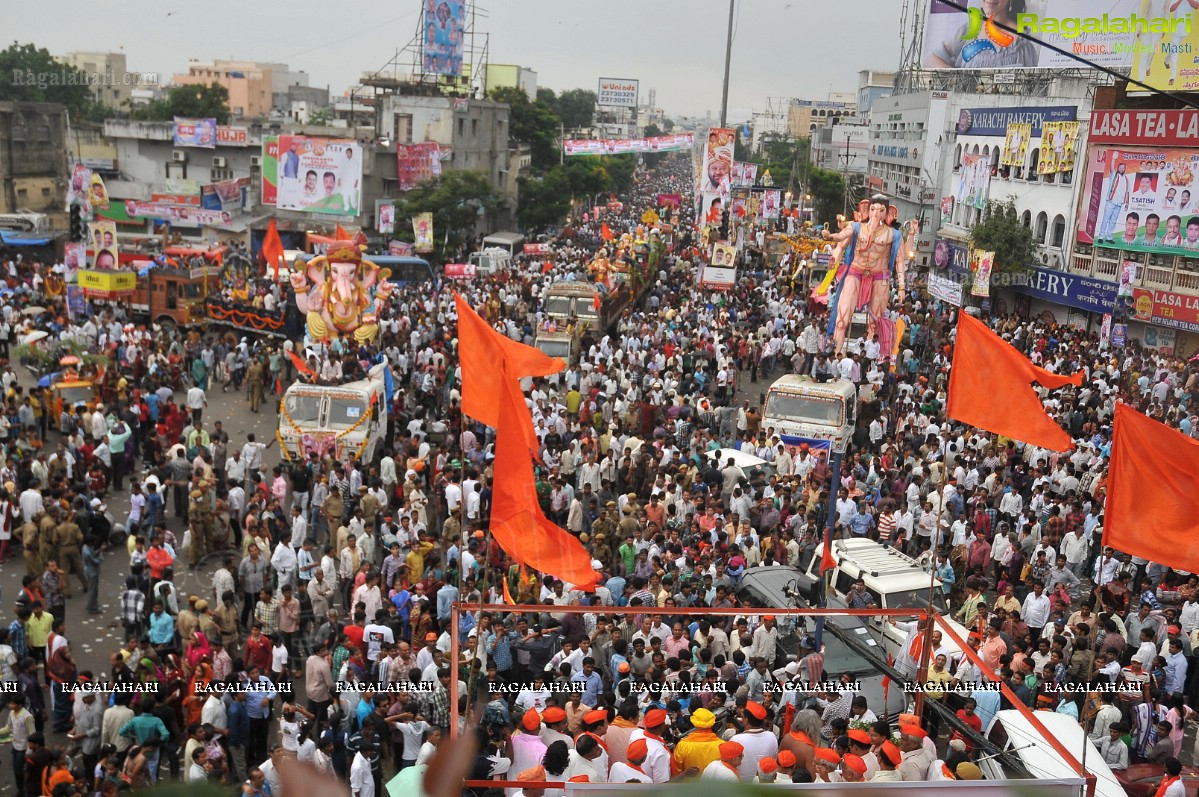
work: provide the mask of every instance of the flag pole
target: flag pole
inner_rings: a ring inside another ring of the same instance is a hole
[[[831,470],[829,502],[821,552],[822,557],[825,550],[831,550],[832,542],[832,535],[836,519],[836,501],[840,486],[840,473],[843,455],[842,451],[834,451],[831,456]],[[816,621],[815,628],[815,648],[818,653],[821,649],[824,625],[824,619],[821,615]],[[827,577],[822,571],[819,590],[819,606],[824,609],[827,598]]]

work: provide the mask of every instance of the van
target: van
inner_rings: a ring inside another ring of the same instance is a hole
[[[510,268],[512,256],[506,249],[495,247],[491,247],[470,254],[469,265],[474,265],[477,276],[489,276]]]
[[[968,630],[950,618],[950,612],[944,601],[940,579],[932,579],[921,563],[897,550],[868,538],[833,540],[832,555],[835,563],[827,593],[830,605],[846,603],[854,581],[861,577],[879,609],[909,608],[922,610],[927,606],[931,581],[933,596],[932,609],[940,614],[963,640],[968,636]],[[901,653],[908,635],[883,617],[872,617],[869,622],[871,629],[884,645],[891,656],[897,656]],[[820,557],[814,557],[808,566],[800,589],[807,589],[809,599],[815,603],[820,580]],[[960,647],[944,634],[942,647],[953,660],[961,655]]]
[[[1018,710],[1000,710],[985,729],[986,738],[1007,755],[981,757],[978,762],[987,780],[1021,779],[1052,780],[1071,780],[1081,777],[1061,756],[1038,729]],[[1050,734],[1081,763],[1085,761],[1086,771],[1095,777],[1095,797],[1126,797],[1125,791],[1077,720],[1066,715],[1045,711],[1039,711],[1034,715]],[[1011,757],[1017,758],[1021,766],[1012,767]]]

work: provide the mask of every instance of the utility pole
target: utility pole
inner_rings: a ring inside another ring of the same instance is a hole
[[[729,17],[726,42],[726,48],[722,97],[720,117],[720,124],[722,128],[727,126],[727,115],[731,58],[731,51],[733,39],[733,32],[735,5],[735,0],[729,0]]]
[[[848,217],[849,211],[849,200],[850,186],[848,177],[850,160],[850,135],[846,134],[846,146],[843,158],[844,205],[843,214]]]

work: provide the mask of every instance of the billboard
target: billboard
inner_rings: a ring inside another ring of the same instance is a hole
[[[1061,172],[1070,173],[1074,170],[1079,128],[1078,122],[1048,122],[1042,127],[1039,169],[1041,175]]]
[[[1088,134],[1088,143],[1093,144],[1120,144],[1136,146],[1192,146],[1199,137],[1199,110],[1096,110],[1092,112]]]
[[[173,124],[173,140],[174,146],[183,147],[195,147],[211,149],[215,149],[217,136],[217,124],[215,118],[192,119],[188,118],[174,117]]]
[[[1133,291],[1134,303],[1134,315],[1137,320],[1190,332],[1199,332],[1199,297],[1171,292],[1137,288]]]
[[[397,145],[397,164],[398,186],[400,190],[407,191],[416,187],[419,183],[439,177],[441,173],[441,162],[440,145],[436,142],[425,142],[411,145]]]
[[[1000,165],[1011,166],[1023,166],[1026,160],[1028,144],[1032,134],[1031,124],[1025,123],[1010,123],[1007,129],[1004,146],[1000,160]]]
[[[1097,146],[1089,149],[1082,190],[1076,236],[1079,242],[1106,246],[1125,251],[1152,252],[1193,255],[1199,248],[1199,187],[1195,184],[1199,169],[1199,149],[1148,148],[1127,149]]]
[[[1177,92],[1199,92],[1199,72],[1193,54],[1199,51],[1199,25],[1190,4],[1183,2],[1174,14],[1191,14],[1191,24],[1186,26],[1172,24],[1169,32],[1139,36],[1138,43],[1144,43],[1147,47],[1138,47],[1134,53],[1130,77],[1160,91]],[[1148,94],[1140,87],[1129,84],[1128,94]]]
[[[684,133],[639,139],[567,139],[562,142],[565,156],[588,155],[608,155],[630,153],[684,151],[691,150],[694,146],[694,133]]]
[[[425,0],[423,46],[423,73],[457,77],[462,74],[464,38],[464,3],[459,0]]]
[[[275,205],[277,201],[278,157],[278,136],[263,137],[261,161],[261,173],[262,177],[261,194],[261,202],[265,205]]]
[[[279,209],[329,215],[349,216],[358,215],[361,196],[362,170],[362,148],[356,141],[291,135],[280,135],[278,143],[279,161],[276,204]]]
[[[118,264],[118,252],[117,235],[115,222],[104,220],[91,222],[88,226],[88,241],[93,253],[92,269],[101,270],[111,270],[116,268]]]
[[[636,108],[638,104],[639,90],[639,80],[600,78],[598,82],[597,99],[597,106]]]
[[[1108,68],[1126,69],[1133,65],[1135,52],[1151,52],[1150,73],[1165,85],[1175,65],[1168,68],[1158,43],[1190,41],[1190,7],[1186,4],[1171,14],[1169,3],[1139,0],[1106,0],[1100,5],[1091,0],[1027,0],[1023,14],[1009,11],[1014,4],[999,4],[994,18],[986,17],[982,0],[968,0],[969,14],[938,0],[929,0],[921,59],[922,66],[932,69],[1050,69],[1078,67],[1077,61],[1038,44],[1044,42]],[[996,22],[1018,30],[1033,38],[1017,37],[992,23]]]
[[[997,108],[977,108],[961,109],[955,127],[956,132],[960,135],[1001,137],[1006,136],[1009,124],[1030,124],[1032,137],[1042,135],[1044,123],[1074,121],[1077,117],[1077,106],[1018,106]]]
[[[988,158],[980,155],[963,154],[961,167],[959,171],[958,184],[956,199],[957,204],[964,205],[981,209],[985,207],[989,192],[991,173],[991,166]]]

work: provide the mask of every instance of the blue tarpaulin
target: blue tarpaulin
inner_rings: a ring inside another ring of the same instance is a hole
[[[0,230],[0,242],[8,246],[44,246],[49,244],[54,240],[54,236],[41,233],[26,233]]]

